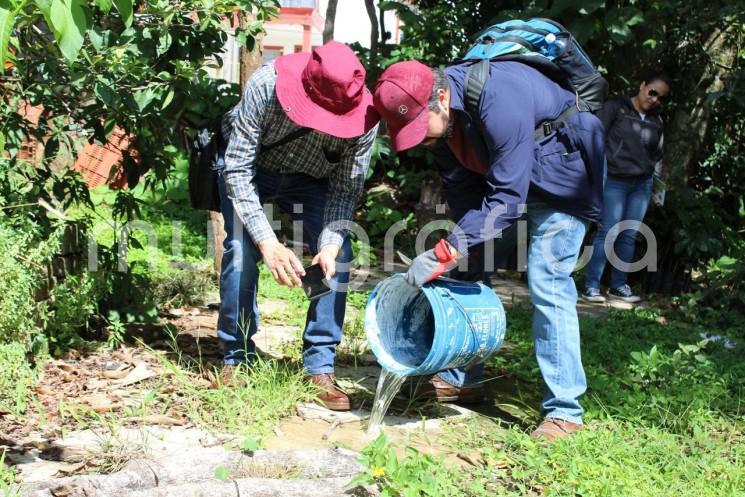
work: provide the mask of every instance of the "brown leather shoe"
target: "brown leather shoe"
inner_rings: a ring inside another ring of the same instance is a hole
[[[570,437],[573,433],[582,429],[583,425],[556,418],[545,418],[535,431],[532,432],[531,437],[534,438],[543,438],[550,442],[560,438]]]
[[[437,401],[445,403],[452,402],[467,404],[475,404],[484,401],[483,386],[473,387],[457,387],[443,380],[439,376],[435,375],[429,381],[425,388],[429,386]]]
[[[352,408],[349,396],[336,388],[334,374],[316,374],[314,375],[309,375],[309,382],[323,390],[317,396],[318,400],[327,408],[334,411],[348,411]]]
[[[210,382],[210,388],[217,389],[223,386],[237,386],[238,383],[244,381],[240,374],[239,369],[244,366],[228,365],[224,365],[217,376],[212,372],[208,372],[208,378]]]

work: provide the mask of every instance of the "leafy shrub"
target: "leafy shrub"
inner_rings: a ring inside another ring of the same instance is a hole
[[[694,344],[680,344],[673,353],[664,353],[654,346],[647,352],[635,351],[630,353],[632,361],[628,368],[630,374],[624,378],[624,384],[630,388],[627,403],[632,403],[639,416],[652,423],[675,428],[687,428],[693,415],[712,409],[720,399],[726,399],[729,394],[725,377],[716,367],[711,357],[706,354],[707,340]]]
[[[26,347],[21,342],[0,343],[0,406],[3,410],[19,414],[25,411],[28,388],[32,385],[34,376],[33,372],[26,359]]]
[[[0,337],[3,341],[19,343],[35,352],[44,351],[47,338],[52,345],[53,352],[58,353],[79,339],[78,330],[85,325],[96,310],[96,302],[101,293],[100,282],[89,273],[67,276],[49,289],[43,287],[48,284],[48,268],[55,254],[59,251],[64,225],[59,225],[45,238],[39,226],[24,218],[14,219],[0,219],[0,250],[5,256],[0,261]],[[41,295],[42,290],[48,291],[48,295]]]

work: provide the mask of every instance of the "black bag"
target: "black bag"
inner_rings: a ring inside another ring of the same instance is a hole
[[[201,210],[220,212],[220,200],[219,196],[217,162],[220,149],[223,145],[223,140],[221,130],[221,117],[209,122],[199,130],[191,145],[190,152],[188,180],[190,201],[193,208]]]
[[[190,160],[188,181],[191,204],[194,209],[221,212],[218,184],[218,161],[220,151],[227,148],[221,132],[222,118],[217,118],[200,129],[193,142],[190,151]],[[300,138],[314,131],[310,128],[300,127],[289,133],[275,142],[267,145],[262,145],[261,150],[265,152]]]

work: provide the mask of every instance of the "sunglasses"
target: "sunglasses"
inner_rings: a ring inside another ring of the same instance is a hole
[[[666,102],[668,98],[668,95],[661,95],[657,90],[653,89],[649,89],[648,92],[648,96],[653,97],[655,97],[662,103]]]

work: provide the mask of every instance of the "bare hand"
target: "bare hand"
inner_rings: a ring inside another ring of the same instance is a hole
[[[326,279],[330,279],[336,274],[336,258],[338,255],[340,247],[333,244],[323,246],[313,259],[311,264],[319,264],[324,272]]]
[[[282,244],[277,239],[273,239],[258,243],[258,247],[261,252],[264,262],[274,278],[279,283],[291,287],[299,287],[303,285],[299,277],[306,275],[302,264],[298,259],[293,252]]]

